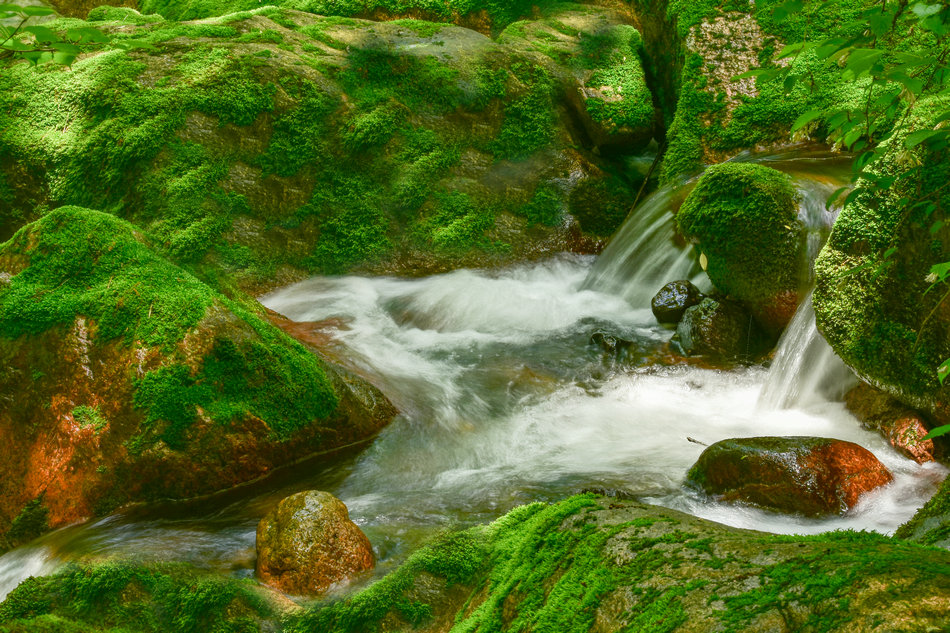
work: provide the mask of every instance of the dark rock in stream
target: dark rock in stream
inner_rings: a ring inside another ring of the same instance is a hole
[[[687,475],[687,481],[707,493],[728,501],[746,502],[769,509],[812,516],[824,516],[845,513],[857,504],[861,495],[892,481],[891,473],[870,451],[854,443],[830,438],[794,436],[790,437],[763,437],[728,439],[715,443],[704,451]]]
[[[681,280],[666,283],[651,300],[651,309],[658,322],[662,324],[675,324],[679,322],[687,309],[700,303],[703,299],[703,295],[699,289],[688,280]]]
[[[728,300],[705,298],[702,302],[687,309],[678,325],[674,339],[687,355],[701,355],[724,360],[752,360],[765,351],[768,347],[768,339],[748,312],[736,303]]]
[[[260,521],[257,531],[257,557],[256,574],[261,581],[288,593],[299,595],[314,595],[324,592],[332,585],[373,568],[375,560],[370,542],[357,525],[350,520],[346,506],[330,493],[319,491],[304,491],[285,498]]]

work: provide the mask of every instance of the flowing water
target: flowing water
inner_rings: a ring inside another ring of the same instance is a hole
[[[756,365],[724,371],[688,366],[663,366],[653,360],[672,332],[656,324],[648,307],[649,296],[664,282],[692,272],[686,265],[676,268],[681,252],[668,240],[664,248],[677,250],[669,269],[644,276],[635,292],[618,291],[604,272],[612,264],[572,255],[496,272],[463,270],[420,279],[343,277],[310,279],[263,297],[263,304],[295,320],[315,322],[337,341],[336,354],[382,389],[403,413],[367,447],[318,466],[302,466],[266,483],[199,504],[147,508],[60,530],[0,557],[0,597],[29,575],[49,573],[68,560],[107,556],[184,561],[241,577],[253,574],[256,521],[281,498],[298,490],[320,488],[340,497],[373,543],[380,561],[376,576],[389,571],[436,532],[488,521],[525,502],[555,500],[588,488],[617,489],[640,498],[728,524],[783,533],[813,533],[839,528],[871,529],[887,533],[909,518],[933,491],[946,470],[936,465],[920,466],[896,454],[882,437],[863,430],[845,409],[837,392],[850,377],[821,370],[827,350],[808,351],[817,335],[806,303],[784,340],[771,370]],[[769,435],[822,435],[858,442],[875,453],[896,475],[893,483],[865,497],[857,509],[842,517],[823,520],[790,517],[706,500],[682,486],[686,471],[704,449],[686,437],[709,443],[729,437]],[[632,342],[620,357],[589,342],[598,330]],[[802,187],[826,187],[820,176]]]

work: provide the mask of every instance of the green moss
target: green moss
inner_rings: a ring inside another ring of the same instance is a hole
[[[586,107],[593,120],[604,123],[611,130],[622,128],[635,129],[652,127],[654,116],[653,102],[640,61],[640,52],[642,48],[642,38],[637,30],[627,25],[620,25],[604,33],[583,33],[579,35],[584,55],[578,61],[583,66],[595,69],[586,85],[603,93],[603,97],[586,97]]]
[[[201,406],[210,419],[222,425],[252,416],[264,421],[277,439],[284,439],[317,420],[329,417],[338,402],[319,361],[300,345],[238,303],[225,298],[187,272],[165,261],[147,246],[146,238],[128,223],[106,214],[74,207],[62,207],[18,232],[14,238],[0,247],[0,256],[25,265],[0,292],[0,337],[9,340],[71,325],[81,314],[96,343],[118,340],[123,347],[156,347],[168,356],[166,365],[149,372],[136,383],[133,401],[146,415],[145,427],[132,446],[141,448],[161,438],[174,449],[185,449],[185,432],[197,419],[196,407]],[[188,364],[176,363],[180,342],[210,314],[229,314],[235,331],[219,334],[207,355]],[[77,411],[96,423],[88,407]]]
[[[26,504],[15,518],[4,538],[9,545],[15,545],[27,542],[32,540],[49,530],[49,510],[43,503],[42,495]]]
[[[72,409],[72,415],[75,421],[82,427],[90,427],[97,431],[99,431],[106,427],[109,423],[107,419],[103,417],[98,407],[91,407],[86,405],[82,405]]]
[[[151,24],[163,21],[162,17],[158,15],[143,15],[135,9],[128,7],[116,7],[105,5],[95,7],[88,12],[87,20],[91,22],[119,22],[125,24],[133,24],[139,26],[147,24]]]
[[[490,149],[498,159],[520,160],[535,152],[548,146],[552,139],[552,132],[555,118],[553,100],[553,84],[549,74],[541,67],[517,63],[511,68],[514,75],[525,85],[526,91],[522,96],[510,102],[505,106],[502,127],[497,137],[490,145]]]
[[[540,224],[548,226],[558,226],[563,222],[564,210],[566,206],[563,193],[559,188],[551,184],[543,183],[537,187],[530,201],[519,209],[519,213],[523,215],[533,224]]]
[[[802,226],[797,217],[797,194],[789,177],[769,167],[750,163],[724,163],[708,168],[677,214],[677,224],[683,235],[695,242],[708,259],[707,274],[719,290],[741,301],[756,304],[769,301],[787,290],[797,291],[806,266],[801,254]]]
[[[254,592],[252,583],[208,577],[183,564],[137,565],[129,563],[107,563],[95,565],[70,565],[53,576],[28,579],[12,592],[0,606],[0,631],[96,631],[152,633],[179,631],[183,633],[248,633],[262,630],[262,623],[275,617],[274,611]]]
[[[419,240],[438,252],[460,254],[478,246],[489,250],[490,245],[485,238],[485,234],[495,223],[494,213],[486,207],[476,204],[466,193],[435,193],[434,207],[432,212],[417,223],[413,230]]]
[[[610,179],[593,180],[589,179],[580,183],[572,189],[569,199],[569,212],[579,223],[584,232],[605,237],[611,235],[622,223],[626,217],[633,202],[634,193],[620,182]]]
[[[421,20],[411,19],[402,19],[392,21],[392,23],[409,29],[421,38],[430,38],[437,34],[445,27],[450,25],[446,23],[438,23]]]

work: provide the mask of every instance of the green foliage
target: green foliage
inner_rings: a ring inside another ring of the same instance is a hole
[[[49,530],[49,510],[43,503],[42,495],[26,504],[14,519],[10,528],[5,537],[8,544],[15,545],[30,541]]]
[[[530,201],[521,207],[519,212],[526,217],[531,224],[540,224],[548,226],[557,226],[562,223],[565,206],[563,192],[557,187],[547,183],[541,183],[536,189]]]
[[[523,95],[507,104],[504,111],[504,119],[498,136],[489,147],[498,159],[520,160],[548,145],[552,139],[552,131],[555,118],[553,100],[553,83],[547,72],[541,67],[518,63],[512,67],[512,72],[525,85],[526,91]]]
[[[801,259],[803,228],[797,217],[797,194],[788,176],[766,166],[752,163],[723,163],[708,168],[677,213],[677,225],[684,236],[698,243],[698,247],[708,258],[707,274],[719,291],[745,302],[757,303],[767,301],[788,290],[797,291],[807,264]]]
[[[90,427],[97,431],[99,431],[108,426],[109,422],[101,413],[98,407],[92,407],[85,405],[76,406],[72,411],[72,415],[75,421],[82,427]]]
[[[474,202],[467,194],[456,192],[452,193],[436,193],[434,209],[429,215],[418,222],[414,230],[419,239],[437,252],[457,254],[463,253],[477,246],[487,249],[491,247],[484,237],[487,230],[494,226],[494,213],[489,209]]]
[[[646,82],[643,69],[640,63],[640,52],[642,48],[642,38],[637,30],[627,25],[621,25],[603,34],[593,34],[583,33],[580,40],[584,53],[580,64],[596,70],[585,85],[603,92],[603,97],[586,97],[586,107],[593,120],[606,123],[610,129],[625,128],[649,128],[653,126],[654,113],[652,97]]]
[[[263,622],[274,618],[274,611],[255,593],[250,582],[208,577],[183,564],[136,565],[131,563],[104,563],[95,565],[71,564],[53,576],[28,579],[12,592],[0,606],[0,631],[135,631],[139,633],[156,633],[170,631],[185,633],[248,633],[261,631]]]

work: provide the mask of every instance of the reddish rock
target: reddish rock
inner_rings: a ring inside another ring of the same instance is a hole
[[[868,450],[854,443],[829,438],[807,437],[754,437],[722,440],[706,449],[688,473],[687,480],[708,494],[715,495],[726,501],[740,501],[780,511],[815,516],[842,514],[855,506],[861,495],[890,482],[893,478],[886,467]]]
[[[928,426],[920,414],[900,403],[888,395],[862,382],[844,396],[848,408],[861,422],[864,427],[878,432],[889,441],[897,451],[919,463],[935,461],[935,445],[933,440],[923,438],[928,432]]]
[[[373,568],[375,562],[370,542],[357,525],[350,520],[346,506],[330,493],[319,491],[305,491],[285,498],[260,521],[257,531],[257,558],[256,572],[261,581],[288,593],[316,595],[325,591],[332,585],[348,579],[354,575]]]

